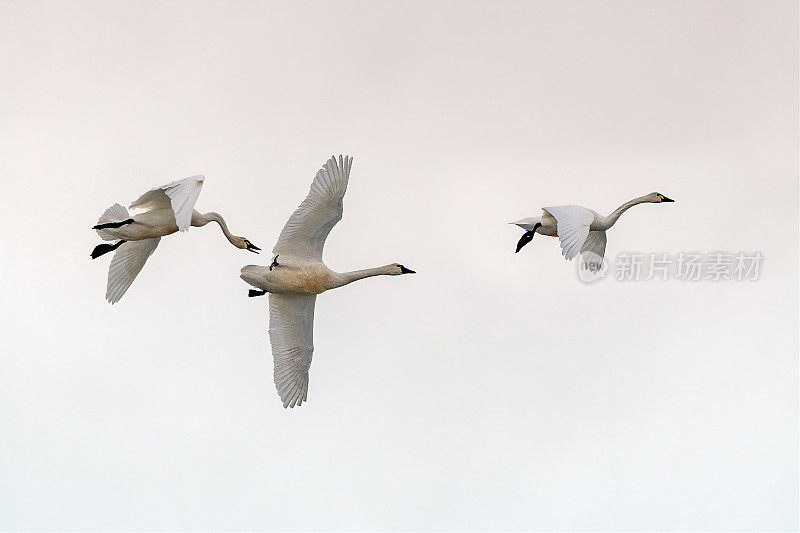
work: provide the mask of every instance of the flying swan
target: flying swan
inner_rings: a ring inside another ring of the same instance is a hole
[[[587,268],[594,270],[600,267],[606,247],[606,230],[613,226],[622,214],[632,206],[643,203],[662,203],[675,201],[659,193],[655,192],[631,200],[623,204],[606,217],[590,209],[575,205],[558,206],[542,208],[544,214],[540,217],[528,217],[512,223],[526,230],[518,242],[516,249],[517,254],[537,233],[548,236],[559,237],[562,253],[567,260],[571,260],[580,253]]]
[[[203,226],[212,221],[217,222],[228,241],[236,247],[258,253],[259,248],[246,239],[231,234],[222,216],[215,212],[202,214],[193,209],[203,186],[204,176],[200,175],[174,181],[150,190],[129,206],[146,211],[131,217],[126,208],[116,203],[105,211],[94,227],[101,239],[108,241],[117,240],[115,244],[98,244],[90,255],[94,259],[115,250],[109,269],[107,286],[106,300],[113,304],[121,299],[158,245],[161,237],[180,231],[187,231],[190,226]]]
[[[401,275],[415,272],[398,263],[362,270],[340,273],[330,270],[322,261],[323,247],[330,231],[342,217],[344,197],[352,164],[352,157],[331,157],[317,173],[307,197],[287,221],[273,250],[274,257],[270,266],[248,265],[241,269],[241,279],[258,289],[249,289],[249,296],[260,296],[269,293],[269,332],[274,362],[274,381],[284,408],[298,406],[307,400],[309,372],[313,351],[313,321],[316,295],[367,277],[382,275]]]

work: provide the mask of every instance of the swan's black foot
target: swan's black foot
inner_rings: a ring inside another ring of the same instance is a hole
[[[273,267],[280,266],[278,262],[277,261],[278,255],[276,255],[272,262],[269,266],[269,270],[272,271]]]
[[[118,222],[107,223],[95,225],[92,229],[98,230],[101,229],[115,228],[119,228],[125,225],[134,223],[134,220],[132,218],[124,221]]]
[[[261,290],[250,289],[248,293],[248,297],[254,297],[261,296],[265,295],[267,291]]]
[[[537,222],[532,230],[525,232],[520,239],[517,244],[515,253],[518,253],[521,249],[523,247],[531,241],[536,233],[536,229],[542,225]]]
[[[127,241],[121,240],[114,244],[101,244],[97,245],[91,253],[91,258],[95,259],[105,254],[115,250],[122,244]]]

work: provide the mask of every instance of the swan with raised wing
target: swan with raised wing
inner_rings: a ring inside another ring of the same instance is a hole
[[[540,217],[528,217],[512,223],[526,230],[516,245],[516,253],[531,241],[536,233],[559,238],[563,256],[570,261],[580,253],[587,268],[596,269],[600,267],[606,247],[606,231],[614,225],[622,214],[631,207],[643,203],[662,203],[675,201],[660,193],[654,192],[631,200],[621,205],[608,216],[604,216],[590,209],[575,205],[558,206],[542,208],[544,214]]]
[[[361,279],[374,276],[410,274],[415,272],[398,263],[394,263],[374,268],[341,273],[330,270],[322,261],[323,248],[329,232],[342,217],[344,197],[352,164],[352,157],[341,156],[329,159],[317,173],[307,197],[287,221],[273,250],[274,258],[269,266],[247,265],[241,269],[241,278],[256,289],[249,289],[249,296],[259,296],[269,293],[269,332],[274,362],[274,382],[284,407],[300,406],[307,399],[310,366],[313,352],[313,324],[316,295]]]
[[[93,228],[104,241],[118,241],[113,244],[98,244],[90,255],[94,259],[115,250],[108,272],[106,299],[113,304],[121,299],[158,245],[162,237],[179,231],[184,232],[191,226],[203,226],[212,221],[218,223],[226,239],[235,247],[257,253],[260,249],[245,238],[231,234],[223,217],[216,212],[200,213],[193,208],[203,187],[204,176],[200,175],[174,181],[150,190],[129,206],[145,211],[131,216],[126,208],[116,203],[106,210]]]

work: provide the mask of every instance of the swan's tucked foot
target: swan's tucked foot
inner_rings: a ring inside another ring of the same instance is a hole
[[[278,262],[277,261],[278,255],[276,255],[273,260],[271,264],[269,266],[269,270],[272,271],[273,267],[280,266]]]
[[[254,297],[261,296],[265,295],[268,291],[251,289],[248,292],[248,297]]]
[[[542,225],[540,223],[536,223],[533,229],[524,233],[520,239],[517,244],[515,253],[518,253],[521,249],[523,247],[531,241],[536,233],[536,229]]]
[[[115,228],[119,228],[125,225],[134,223],[134,220],[131,218],[120,222],[114,222],[106,223],[95,225],[92,229],[98,230],[102,229]]]
[[[91,258],[95,259],[105,254],[115,250],[125,242],[125,240],[121,240],[114,244],[100,244],[95,247],[91,254]]]

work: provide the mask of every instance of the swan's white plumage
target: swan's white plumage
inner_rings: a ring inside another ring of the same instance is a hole
[[[304,259],[321,260],[325,241],[331,230],[342,217],[343,211],[343,198],[347,188],[353,157],[331,157],[317,173],[312,183],[309,194],[291,216],[284,227],[273,250],[273,254],[282,254]]]
[[[315,295],[269,294],[270,322],[269,330],[274,362],[274,378],[276,387],[284,407],[295,407],[307,399],[308,375],[313,353],[313,324]],[[333,155],[317,173],[313,181],[308,195],[287,221],[272,252],[294,258],[321,261],[325,241],[331,230],[343,216],[343,198],[346,192],[353,158],[340,155],[338,159]]]
[[[120,300],[144,266],[147,260],[154,251],[160,241],[160,237],[135,241],[128,241],[121,244],[114,254],[109,268],[106,298],[112,304]]]
[[[102,214],[97,223],[98,225],[116,222],[121,222],[130,218],[129,213],[126,208],[116,202]],[[117,237],[112,233],[105,229],[98,229],[97,232],[101,239],[106,240],[117,240]]]
[[[533,230],[536,224],[541,222],[541,217],[527,217],[517,221],[509,223],[521,227],[527,231]]]
[[[590,231],[581,248],[581,254],[585,263],[590,263],[598,259],[602,260],[604,256],[607,240],[605,231]],[[593,257],[589,254],[593,254],[597,257]]]
[[[543,208],[544,211],[556,219],[557,229],[563,256],[568,260],[572,260],[580,251],[589,233],[590,226],[594,220],[595,215],[591,210],[575,205],[569,205],[565,206],[556,206]]]
[[[606,231],[613,226],[624,212],[633,206],[645,203],[671,203],[675,201],[660,193],[654,192],[625,202],[608,216],[603,216],[592,210],[576,205],[555,206],[542,208],[544,213],[542,217],[532,217],[524,218],[512,223],[523,228],[527,231],[520,239],[517,245],[517,252],[531,240],[533,236],[531,232],[559,238],[563,256],[570,261],[580,253],[585,266],[589,268],[600,267],[606,249]]]
[[[198,175],[174,181],[156,188],[152,189],[133,202],[129,207],[150,210],[160,208],[172,208],[179,231],[185,231],[189,228],[194,207],[202,189],[204,176]]]
[[[240,276],[245,282],[264,291],[249,294],[256,297],[268,291],[270,312],[269,331],[274,363],[274,382],[284,407],[297,407],[307,400],[309,381],[309,370],[313,353],[313,326],[316,295],[368,277],[383,275],[399,275],[415,272],[397,263],[372,268],[340,273],[330,270],[322,260],[323,247],[329,232],[343,216],[343,197],[346,191],[353,157],[331,157],[317,173],[312,183],[310,192],[285,225],[273,250],[275,257],[269,266],[249,265],[242,267]]]
[[[127,209],[119,204],[114,204],[103,213],[97,225],[106,227],[99,229],[95,227],[100,237],[105,240],[117,240],[118,244],[110,245],[104,244],[96,246],[90,255],[95,259],[111,251],[116,251],[110,266],[107,291],[107,298],[112,304],[121,298],[156,247],[160,238],[186,229],[191,226],[203,226],[211,222],[216,222],[227,240],[235,247],[258,253],[260,249],[243,237],[231,234],[223,217],[216,212],[200,213],[193,208],[203,187],[204,176],[199,175],[173,181],[165,185],[150,190],[131,203],[131,207],[144,211],[130,216]]]
[[[274,363],[274,382],[284,407],[293,407],[307,400],[309,378],[308,374],[313,354],[313,324],[316,295],[270,294],[269,299],[270,318],[269,331]]]

